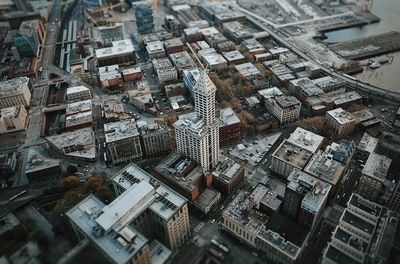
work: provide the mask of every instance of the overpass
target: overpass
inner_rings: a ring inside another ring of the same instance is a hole
[[[270,35],[283,45],[291,49],[295,53],[299,56],[308,61],[312,62],[320,67],[324,71],[328,74],[335,77],[343,80],[347,82],[350,88],[367,95],[375,97],[392,102],[396,103],[400,103],[400,93],[383,89],[360,81],[346,74],[325,66],[321,64],[280,36],[279,35],[276,30],[272,30],[263,23],[265,23],[271,26],[275,29],[276,25],[270,21],[251,12],[241,7],[235,2],[228,2],[227,5],[247,15],[247,19],[255,25],[269,33]]]

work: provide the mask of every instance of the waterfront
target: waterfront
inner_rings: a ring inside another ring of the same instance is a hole
[[[398,15],[400,12],[400,7],[399,0],[375,0],[372,10],[373,13],[382,19],[379,23],[372,24],[359,27],[354,27],[326,33],[327,39],[324,41],[328,43],[346,41],[371,35],[378,34],[390,31],[400,31],[400,18]],[[379,69],[373,70],[366,70],[362,73],[353,76],[362,81],[379,87],[393,91],[400,92],[400,85],[399,87],[400,79],[400,52],[396,52],[389,54],[394,57],[392,64],[383,64]]]

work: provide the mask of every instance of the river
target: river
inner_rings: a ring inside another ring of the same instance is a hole
[[[381,18],[381,22],[359,27],[354,27],[325,33],[327,37],[325,41],[330,43],[351,40],[371,35],[383,33],[390,31],[400,31],[400,0],[375,0],[371,12]],[[379,68],[374,70],[366,70],[362,73],[353,76],[362,81],[388,90],[400,92],[400,52],[390,53],[394,58],[392,63],[383,65]]]

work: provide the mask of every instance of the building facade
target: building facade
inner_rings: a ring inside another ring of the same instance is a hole
[[[111,123],[104,124],[105,141],[107,152],[112,163],[115,164],[128,161],[132,161],[142,157],[143,153],[140,141],[140,135],[136,126],[136,123],[134,119],[125,120]]]
[[[170,129],[165,125],[161,126],[155,125],[148,125],[140,128],[140,135],[144,153],[145,158],[150,158],[168,154],[171,150],[172,147],[171,142],[171,138]]]
[[[26,77],[20,77],[1,82],[0,83],[0,108],[4,108],[22,105],[26,107],[29,107],[32,94],[33,90],[33,86],[31,80]]]
[[[18,106],[15,106],[7,108],[0,109],[0,134],[4,134],[13,132],[18,131],[25,130],[27,122],[28,114],[25,107],[22,105]]]
[[[216,88],[206,73],[202,72],[194,87],[195,107],[196,117],[190,120],[178,120],[174,125],[176,133],[177,151],[189,157],[195,161],[205,170],[210,170],[218,164],[219,142],[218,122],[215,115],[215,96]]]
[[[334,130],[336,136],[339,137],[343,137],[348,135],[352,133],[356,124],[356,118],[354,118],[352,114],[346,111],[341,108],[337,108],[327,112],[326,117],[327,122],[330,127]]]

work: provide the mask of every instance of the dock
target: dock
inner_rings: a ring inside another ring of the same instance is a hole
[[[375,35],[335,44],[329,46],[331,50],[332,50],[342,57],[349,60],[357,60],[364,59],[393,52],[400,50],[400,32],[395,31],[391,31],[386,33]]]

